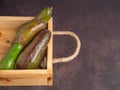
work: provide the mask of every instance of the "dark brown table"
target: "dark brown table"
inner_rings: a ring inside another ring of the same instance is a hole
[[[54,30],[57,31],[57,30],[61,31],[66,30],[74,32],[80,37],[82,45],[81,50],[78,56],[73,61],[66,63],[55,64],[53,65],[54,85],[50,87],[43,87],[39,86],[33,87],[0,87],[0,90],[54,90],[120,90],[120,36],[120,1],[113,0],[1,0],[0,3],[0,15],[3,16],[34,16],[38,14],[41,9],[47,6],[53,6],[54,10]],[[69,56],[73,52],[76,45],[75,46],[75,42],[71,37],[63,36],[64,37],[55,36],[54,39],[54,57],[58,57]]]

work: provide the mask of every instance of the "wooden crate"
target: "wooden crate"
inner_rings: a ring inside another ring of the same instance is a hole
[[[24,70],[0,70],[0,86],[35,86],[48,85],[52,85],[52,79],[53,81],[52,73],[53,75],[52,70],[52,57],[53,41],[53,36],[52,36],[50,41],[48,45],[47,54],[47,69]],[[19,26],[24,23],[29,21],[30,20],[34,18],[32,17],[24,17],[8,16],[0,16],[0,61],[8,51],[11,45],[11,42],[17,31],[18,26]],[[53,22],[52,18],[51,18],[48,24],[48,28],[51,32],[52,34],[53,30]]]

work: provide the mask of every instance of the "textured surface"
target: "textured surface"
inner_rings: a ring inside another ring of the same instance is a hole
[[[54,10],[54,30],[68,30],[77,33],[81,40],[82,45],[81,50],[79,56],[72,61],[67,63],[55,64],[53,69],[54,73],[54,85],[51,87],[0,87],[0,89],[5,90],[22,90],[20,89],[27,90],[25,89],[34,90],[87,90],[119,90],[120,88],[120,54],[119,56],[120,50],[120,16],[120,9],[119,11],[120,5],[120,1],[104,0],[58,0],[60,1],[54,0],[5,0],[1,0],[0,5],[0,15],[5,15],[26,16],[30,16],[37,15],[38,12],[43,8],[47,6],[53,6]],[[55,36],[54,39],[54,57],[58,57],[67,56],[73,52],[75,47],[74,40],[69,37],[64,36],[64,37]]]

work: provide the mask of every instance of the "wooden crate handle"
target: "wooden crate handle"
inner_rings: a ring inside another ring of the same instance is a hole
[[[76,44],[77,44],[76,48],[73,54],[67,57],[57,58],[53,58],[53,63],[57,63],[66,62],[73,60],[79,53],[81,45],[81,43],[79,37],[74,33],[69,31],[55,31],[54,30],[53,35],[68,35],[72,37],[76,40]]]

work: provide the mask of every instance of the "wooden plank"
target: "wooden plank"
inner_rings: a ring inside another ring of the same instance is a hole
[[[25,86],[32,85],[30,86],[43,85],[47,85],[47,80],[48,74],[47,76],[48,71],[46,70],[1,70],[0,73],[0,86]]]
[[[47,52],[48,56],[47,58],[48,62],[47,65],[47,69],[49,73],[49,74],[52,76],[48,78],[48,84],[51,85],[52,85],[53,81],[52,80],[53,76],[52,75],[53,70],[52,72],[52,65],[53,51],[53,33],[52,35],[53,31],[53,18],[51,18],[48,23],[48,28],[51,32],[51,39],[48,45],[48,54]]]

